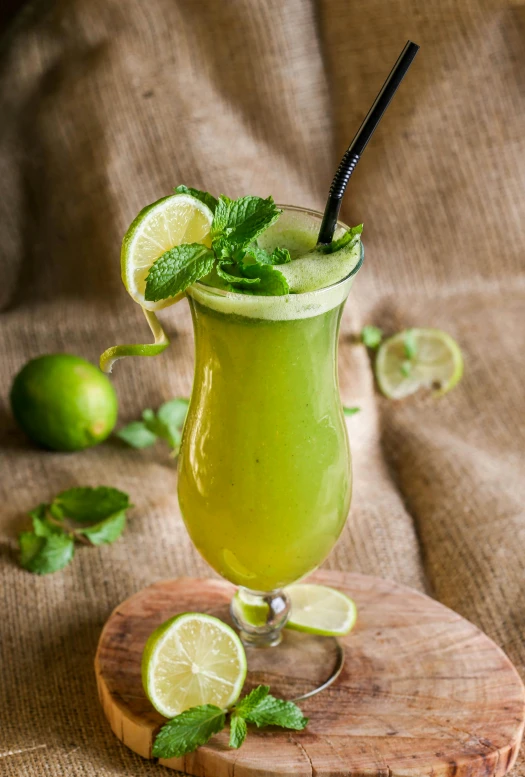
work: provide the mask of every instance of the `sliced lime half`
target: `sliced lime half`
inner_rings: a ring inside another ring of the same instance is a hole
[[[200,613],[183,613],[161,624],[150,636],[144,650],[142,660],[142,677],[144,689],[148,698],[157,711],[166,717],[171,718],[192,707],[205,704],[212,704],[226,710],[238,699],[246,677],[247,665],[245,652],[239,637],[226,623],[212,616]]]

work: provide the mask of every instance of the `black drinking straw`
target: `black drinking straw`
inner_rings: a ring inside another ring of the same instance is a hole
[[[327,244],[332,241],[338,218],[343,196],[350,178],[366,146],[373,134],[382,116],[404,77],[417,53],[419,46],[413,42],[408,41],[346,152],[343,157],[335,175],[331,185],[318,239],[318,244]]]

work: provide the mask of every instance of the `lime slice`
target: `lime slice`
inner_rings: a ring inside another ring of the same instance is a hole
[[[268,603],[262,600],[260,596],[255,596],[242,589],[238,589],[233,598],[233,606],[239,613],[241,619],[252,626],[261,627],[266,625],[270,611]]]
[[[169,346],[170,342],[155,314],[151,311],[142,308],[144,314],[154,337],[154,343],[150,344],[137,344],[119,345],[108,348],[100,357],[100,369],[106,373],[111,373],[113,365],[118,359],[130,356],[155,356],[164,351]]]
[[[155,709],[167,718],[171,718],[192,707],[204,704],[213,704],[223,709],[230,707],[238,698],[245,680],[247,668],[245,651],[237,634],[222,621],[209,615],[198,613],[184,613],[165,622],[150,635],[144,650],[142,660],[142,679],[145,692]]]
[[[326,636],[342,636],[348,634],[354,626],[357,616],[356,604],[348,597],[337,590],[325,586],[313,584],[295,584],[284,589],[291,601],[291,614],[285,627],[296,630]]]
[[[383,342],[378,351],[375,364],[375,372],[379,387],[384,395],[393,399],[401,399],[414,393],[421,388],[433,389],[433,396],[440,396],[451,390],[459,381],[463,373],[463,359],[461,351],[455,340],[445,332],[435,329],[415,329],[401,332]],[[407,359],[407,335],[409,335],[413,352],[412,358]]]
[[[198,243],[211,247],[210,229],[214,214],[205,204],[188,194],[174,194],[161,199],[143,209],[133,221],[123,239],[121,254],[121,269],[123,282],[128,292],[137,303],[147,310],[154,311],[173,304],[184,296],[181,294],[169,299],[156,302],[146,301],[144,297],[147,276],[152,265],[160,256],[168,250],[183,243]]]

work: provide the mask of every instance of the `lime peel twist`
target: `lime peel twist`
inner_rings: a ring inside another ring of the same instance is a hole
[[[148,344],[127,344],[114,346],[107,349],[100,357],[100,369],[105,373],[111,373],[114,363],[119,359],[130,356],[155,356],[163,352],[169,346],[170,341],[162,327],[155,313],[142,307],[144,315],[154,337],[154,343]]]

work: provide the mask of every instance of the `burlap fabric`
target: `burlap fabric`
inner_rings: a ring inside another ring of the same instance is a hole
[[[8,417],[7,393],[13,375],[30,356],[66,350],[96,361],[105,347],[146,337],[145,323],[119,282],[119,245],[123,232],[138,210],[182,182],[235,197],[244,193],[273,194],[278,201],[321,207],[334,166],[408,36],[423,48],[353,178],[344,215],[349,222],[364,221],[367,257],[346,309],[340,347],[341,392],[345,402],[363,407],[349,422],[355,461],[356,490],[349,523],[327,567],[377,574],[426,590],[486,630],[524,671],[525,480],[523,476],[524,226],[525,7],[520,0],[396,0],[319,0],[227,0],[50,0],[27,7],[4,40],[1,56],[0,151],[1,354],[2,678],[0,685],[0,774],[27,777],[153,775],[160,769],[127,751],[112,735],[97,702],[92,663],[103,620],[120,600],[159,578],[209,572],[186,537],[176,500],[176,471],[162,447],[136,452],[111,442],[74,456],[42,452],[30,446]],[[129,492],[136,506],[126,535],[114,546],[79,550],[73,564],[60,573],[40,578],[18,568],[14,543],[28,509],[72,484],[112,484]],[[447,398],[390,403],[376,395],[368,354],[351,343],[352,334],[372,321],[390,331],[412,324],[444,328],[460,341],[467,361],[464,381]],[[192,377],[192,332],[185,302],[162,315],[174,343],[163,357],[118,363],[114,376],[123,422],[175,395],[189,395]]]

